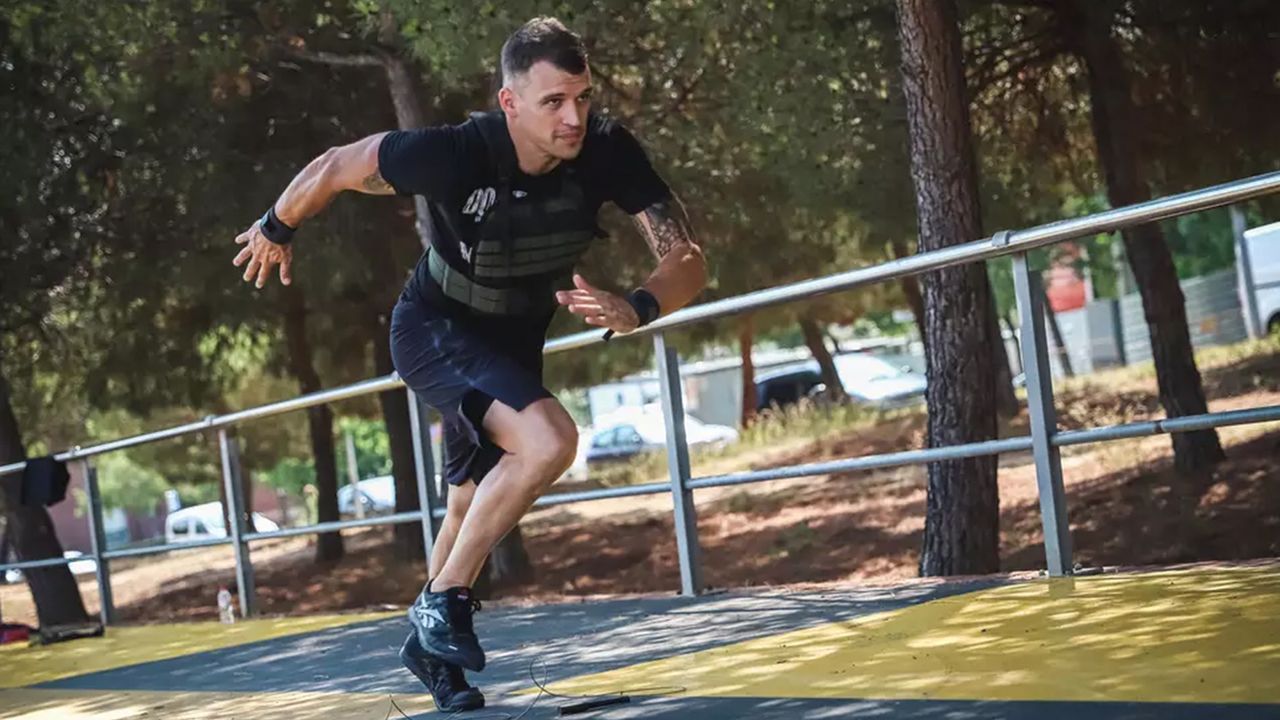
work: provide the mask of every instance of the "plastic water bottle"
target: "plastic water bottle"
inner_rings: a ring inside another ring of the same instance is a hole
[[[217,595],[217,601],[219,612],[219,616],[222,623],[230,624],[235,622],[235,618],[234,609],[232,605],[232,595],[224,585],[220,589]]]

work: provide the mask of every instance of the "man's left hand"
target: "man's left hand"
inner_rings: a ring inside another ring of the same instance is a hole
[[[618,333],[628,333],[638,329],[639,319],[635,310],[626,299],[615,294],[596,288],[587,282],[582,276],[575,274],[573,280],[576,289],[556,292],[556,300],[571,312],[582,317],[586,323],[608,329]]]

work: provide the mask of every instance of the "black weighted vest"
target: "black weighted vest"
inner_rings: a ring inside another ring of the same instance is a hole
[[[463,258],[469,254],[469,265],[465,270],[451,266],[434,251],[428,259],[431,276],[446,295],[479,312],[496,315],[536,315],[554,310],[554,289],[564,285],[577,262],[598,232],[595,215],[588,203],[574,162],[564,162],[556,190],[515,197],[511,181],[519,166],[502,112],[472,113],[495,165],[496,182],[492,206],[484,213],[475,245],[467,248],[456,225],[459,216],[449,208],[436,205],[433,210],[441,240],[463,248]]]

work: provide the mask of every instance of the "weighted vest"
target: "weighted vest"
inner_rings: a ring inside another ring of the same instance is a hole
[[[429,251],[429,273],[446,295],[481,313],[503,315],[535,315],[554,309],[553,289],[563,284],[597,232],[595,215],[589,208],[574,162],[563,163],[558,191],[514,197],[510,181],[517,168],[516,155],[501,112],[471,114],[495,163],[496,186],[493,204],[484,215],[475,245],[471,249],[469,266],[465,272],[448,264],[437,252]],[[457,216],[450,208],[437,205],[432,209],[443,241],[462,245],[463,236],[456,226]]]

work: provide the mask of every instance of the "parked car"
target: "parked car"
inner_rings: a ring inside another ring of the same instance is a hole
[[[591,440],[585,456],[589,466],[624,460],[640,454],[662,450],[666,445],[666,432],[664,420],[660,410],[655,406],[646,406],[646,409],[611,414],[591,435]],[[738,431],[730,427],[704,423],[686,413],[684,422],[687,441],[690,447],[709,445],[722,445],[736,442],[739,436]]]
[[[845,392],[855,401],[884,408],[901,406],[922,402],[927,384],[925,376],[908,368],[896,366],[879,357],[865,353],[848,353],[835,356],[834,363]]]
[[[908,368],[896,366],[877,356],[865,353],[847,353],[834,356],[833,361],[846,394],[856,402],[883,408],[897,407],[922,401],[926,385],[925,376]],[[815,397],[826,389],[817,362],[812,360],[803,363],[763,374],[757,378],[757,409],[762,410],[771,406],[785,407],[805,398]]]
[[[757,412],[770,408],[783,408],[795,404],[803,399],[812,397],[826,388],[815,362],[812,368],[807,365],[796,368],[777,370],[757,375],[756,383]]]
[[[1280,222],[1267,225],[1244,231],[1244,241],[1247,245],[1253,273],[1254,295],[1262,330],[1267,333],[1280,334]],[[1242,266],[1238,266],[1239,292],[1243,303],[1246,296]]]
[[[354,515],[356,511],[356,493],[358,488],[360,502],[363,506],[363,511],[366,516],[394,513],[395,509],[396,494],[393,476],[388,475],[361,480],[354,487],[348,483],[340,487],[337,493],[339,514],[344,515]]]
[[[212,502],[180,509],[168,515],[165,521],[165,541],[169,544],[224,538],[228,536],[221,502]],[[280,529],[277,524],[259,513],[252,513],[252,519],[254,532],[270,532]]]
[[[92,574],[96,572],[96,562],[91,558],[85,556],[82,552],[74,550],[68,550],[64,552],[64,558],[73,560],[67,565],[73,575],[79,575]],[[11,584],[21,583],[24,579],[23,571],[19,569],[7,569],[4,574],[4,582]]]

